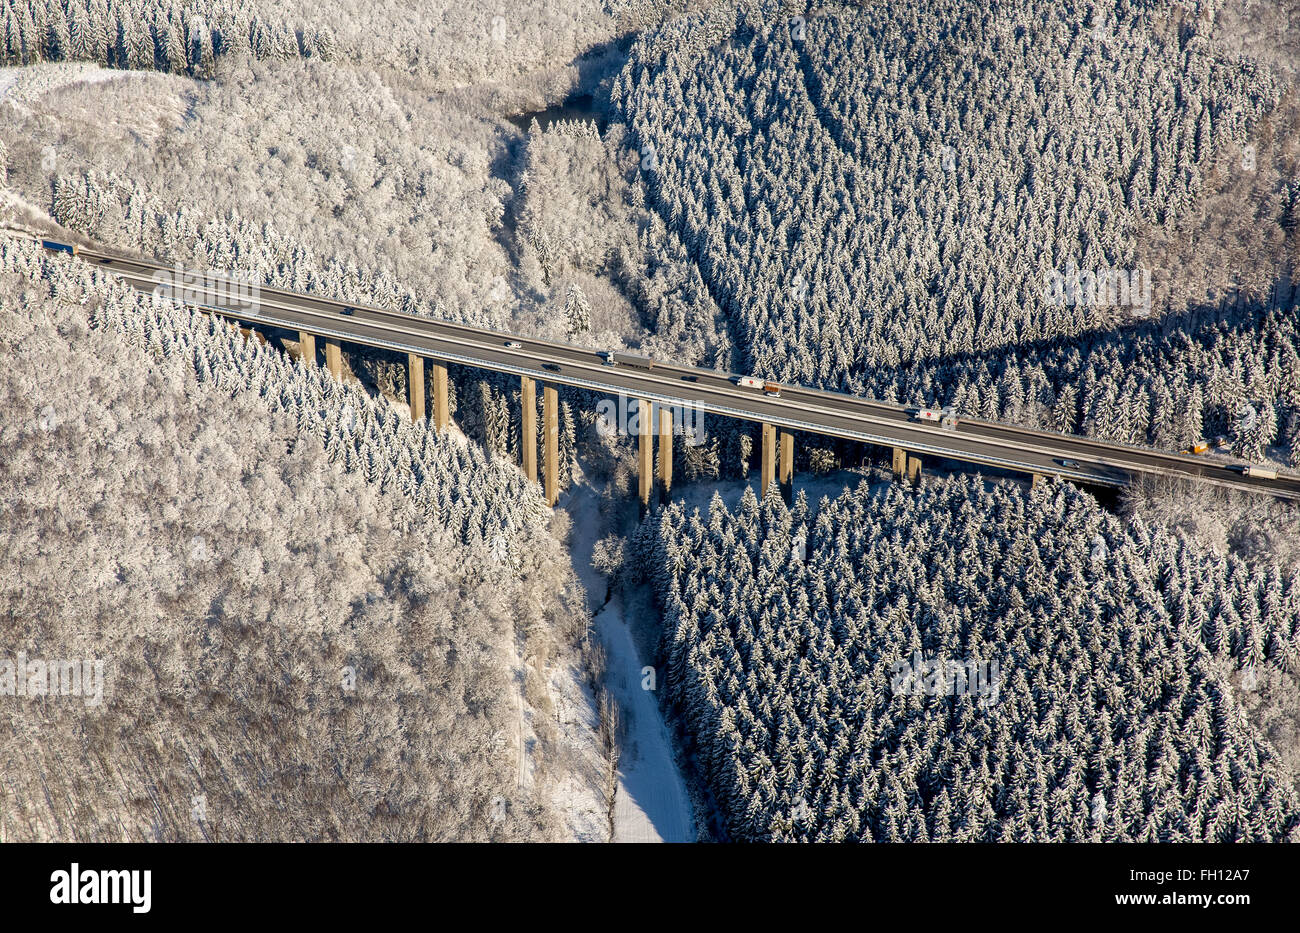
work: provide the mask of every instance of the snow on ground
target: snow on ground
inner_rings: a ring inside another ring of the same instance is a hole
[[[554,726],[558,733],[558,744],[573,763],[549,786],[549,797],[554,810],[564,822],[568,839],[577,842],[608,842],[608,820],[597,779],[601,764],[599,751],[593,739],[599,725],[595,701],[586,686],[583,672],[574,665],[552,664],[547,677],[548,695],[554,710]],[[515,754],[519,788],[533,790],[541,764],[538,759],[540,745],[535,718],[543,714],[527,701],[525,687],[529,672],[537,673],[534,656],[524,656],[525,639],[519,633],[508,645],[505,658],[516,711],[516,729],[511,742]],[[407,412],[407,400],[379,389],[379,396],[397,413]],[[447,427],[448,438],[461,445],[475,444],[454,420]],[[588,576],[582,577],[584,588],[590,595],[592,585],[590,577],[597,577],[597,592],[604,593],[604,581],[588,569]],[[345,379],[358,379],[349,367],[345,367]],[[584,560],[590,560],[590,543]],[[289,339],[288,344],[297,347],[297,343]]]
[[[562,497],[559,507],[569,514],[573,530],[568,547],[574,567],[588,595],[595,630],[606,652],[607,686],[617,699],[623,719],[619,781],[614,810],[614,842],[690,842],[698,838],[690,797],[676,763],[672,740],[662,717],[655,694],[642,688],[647,626],[628,616],[628,609],[616,593],[606,600],[607,580],[589,565],[594,544],[609,530],[599,510],[600,492],[576,470],[573,488]],[[676,489],[673,498],[706,511],[715,491],[733,508],[747,487],[758,493],[758,470],[747,481],[693,484]],[[796,489],[804,490],[813,508],[823,495],[833,499],[868,477],[860,471],[842,470],[822,476],[796,476]],[[556,803],[569,816],[571,826],[593,819],[581,792],[574,801]],[[586,729],[594,727],[594,700],[585,688],[581,699],[567,710],[570,716],[588,716]],[[576,838],[593,838],[580,831],[575,831]]]
[[[690,842],[695,840],[695,830],[688,795],[673,758],[671,741],[652,692],[642,688],[642,664],[616,597],[595,617],[595,625],[606,651],[608,687],[619,702],[623,723],[618,792],[615,799],[614,842]]]
[[[0,227],[11,230],[16,230],[34,235],[47,234],[59,227],[45,211],[33,204],[11,189],[0,186]]]
[[[674,488],[672,497],[674,502],[681,502],[688,510],[698,507],[702,514],[707,512],[715,492],[720,496],[729,509],[734,509],[739,502],[746,488],[752,489],[756,496],[761,496],[759,470],[752,469],[748,480],[734,480],[704,481]],[[815,510],[823,495],[833,501],[847,490],[855,490],[862,481],[871,482],[871,476],[864,470],[842,469],[819,475],[794,473],[794,488],[796,496],[801,490],[806,495],[810,509]]]
[[[558,782],[552,787],[551,800],[554,808],[564,821],[571,840],[579,842],[608,842],[607,814],[595,777],[601,768],[599,751],[592,739],[599,725],[595,704],[581,671],[571,667],[563,670],[553,670],[550,682],[550,696],[555,708],[556,726],[560,734],[559,743],[583,766],[566,769],[569,776]],[[580,780],[572,775],[590,775],[591,780]]]
[[[0,67],[0,103],[8,103],[20,107],[35,100],[49,91],[74,83],[95,83],[123,78],[125,72],[87,63],[41,63],[36,65]]]
[[[573,530],[569,555],[594,608],[599,607],[593,623],[606,653],[607,686],[619,704],[622,718],[619,782],[614,807],[614,842],[688,842],[696,840],[695,824],[687,791],[674,759],[672,744],[653,692],[642,689],[642,662],[617,595],[604,602],[607,585],[605,578],[589,566],[593,548],[602,533],[598,492],[577,473],[574,486],[560,504],[571,516]]]

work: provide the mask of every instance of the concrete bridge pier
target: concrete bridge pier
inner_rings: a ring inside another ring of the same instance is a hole
[[[315,335],[305,332],[299,332],[300,353],[303,360],[308,363],[315,364],[316,360],[316,352]]]
[[[434,397],[434,421],[437,432],[441,435],[449,426],[448,375],[446,364],[434,362],[432,366]]]
[[[908,458],[906,450],[896,447],[893,449],[892,472],[895,480],[901,481],[905,476],[907,472],[907,464]]]
[[[779,434],[779,451],[778,480],[787,503],[793,504],[793,464],[794,438],[792,432],[781,430]]]
[[[534,378],[521,375],[521,404],[522,412],[521,445],[523,470],[530,482],[536,483],[538,478],[537,465],[536,391]]]
[[[341,348],[340,341],[336,338],[324,337],[325,346],[326,364],[331,375],[337,380],[342,381],[341,356]]]
[[[921,480],[922,468],[922,459],[918,456],[907,456],[907,479],[914,485],[919,485]]]
[[[761,469],[760,473],[761,489],[761,496],[765,497],[775,478],[776,466],[777,430],[774,425],[764,422],[761,429]]]
[[[544,473],[545,497],[548,506],[554,506],[558,501],[559,490],[558,479],[558,394],[555,386],[545,385],[543,392]]]
[[[649,509],[654,482],[653,426],[653,404],[641,398],[638,402],[639,407],[638,422],[639,446],[638,450],[639,482],[639,497],[643,509]]]
[[[412,422],[419,422],[425,418],[425,388],[424,361],[422,357],[412,354],[408,354],[408,396]]]
[[[667,502],[670,498],[673,476],[673,409],[669,406],[661,406],[659,412],[659,455],[660,489],[661,500]]]

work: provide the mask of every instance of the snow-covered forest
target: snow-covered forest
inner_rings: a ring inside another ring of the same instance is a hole
[[[147,296],[73,261],[0,236],[0,575],[0,625],[32,655],[108,657],[112,702],[92,711],[51,701],[15,705],[0,722],[0,839],[635,839],[709,837],[750,840],[1284,840],[1300,828],[1300,512],[1291,504],[1151,481],[1100,502],[1068,485],[935,476],[932,461],[919,488],[882,483],[874,449],[798,434],[795,484],[828,492],[819,504],[753,495],[757,425],[710,416],[703,445],[674,444],[676,504],[641,515],[634,440],[598,431],[594,393],[560,389],[560,506],[552,511],[521,472],[519,379],[451,365],[451,431],[409,420],[403,357],[345,345],[342,382],[300,360],[294,334],[253,333]],[[273,286],[560,341],[960,411],[968,416],[1175,450],[1223,435],[1208,455],[1300,466],[1300,10],[1204,0],[944,0],[922,5],[761,0],[529,0],[519,4],[338,0],[0,0],[0,225],[252,278]],[[895,672],[934,661],[993,665],[996,694],[938,696]]]
[[[525,0],[507,5],[438,1],[415,4],[373,3],[357,0],[133,0],[5,0],[0,7],[0,54],[3,64],[30,64],[43,61],[86,61],[117,68],[153,69],[210,78],[217,59],[228,54],[250,54],[261,59],[315,58],[328,61],[364,62],[415,76],[431,87],[454,88],[463,84],[523,74],[548,65],[565,64],[634,26],[652,24],[679,3],[578,0]]]
[[[635,342],[651,335],[654,317],[641,313],[682,287],[681,260],[648,246],[626,214],[654,219],[618,189],[603,216],[624,231],[617,288],[602,249],[568,254],[554,278],[542,275],[531,244],[512,235],[529,190],[529,221],[581,240],[557,215],[579,217],[594,231],[600,222],[545,196],[549,185],[591,185],[583,166],[607,172],[616,187],[635,174],[585,129],[554,126],[529,134],[506,119],[520,109],[544,107],[608,73],[619,54],[595,47],[579,68],[560,44],[536,44],[544,59],[499,61],[500,47],[474,66],[495,80],[462,88],[457,77],[358,55],[252,55],[234,46],[218,48],[211,68],[171,69],[158,60],[133,70],[94,54],[0,70],[0,221],[203,267],[243,271],[271,284],[564,339],[566,305],[586,306],[589,333]],[[483,658],[483,676],[504,687],[505,737],[489,731],[490,767],[509,762],[517,780],[506,788],[479,768],[484,756],[456,760],[457,739],[437,781],[479,787],[493,807],[513,807],[511,825],[434,815],[448,838],[607,838],[608,790],[597,784],[596,706],[584,599],[539,493],[518,471],[518,387],[480,373],[454,372],[453,414],[469,440],[408,423],[403,366],[382,354],[348,352],[344,385],[284,354],[199,315],[142,298],[119,284],[45,259],[6,240],[3,263],[29,285],[4,300],[19,316],[40,311],[28,298],[47,288],[82,307],[95,332],[114,332],[138,350],[135,367],[179,367],[211,392],[250,403],[307,444],[318,443],[330,469],[363,479],[383,502],[407,501],[388,521],[447,550],[447,562],[419,565],[464,599],[451,601],[459,627],[445,637],[452,650]],[[236,831],[250,838],[310,838],[313,829],[251,818]],[[578,426],[572,400],[562,402],[564,480],[570,481]],[[87,830],[24,811],[30,835],[65,839]],[[428,584],[411,572],[391,582],[396,613]],[[660,16],[669,4],[617,13],[619,23]],[[368,838],[353,823],[331,831],[340,838]],[[384,553],[352,555],[379,573]],[[194,827],[167,820],[167,831],[183,838]],[[502,601],[474,595],[479,584],[495,587]],[[455,16],[478,16],[486,7],[461,4]],[[408,807],[394,819],[415,827],[418,814]],[[534,142],[560,161],[527,155]],[[231,553],[240,545],[232,532],[218,547]],[[453,38],[439,26],[431,47]],[[245,746],[254,758],[263,736]],[[638,304],[620,297],[625,285]]]
[[[639,39],[613,89],[612,100],[641,152],[652,205],[690,250],[726,317],[744,369],[785,380],[928,404],[953,404],[973,414],[1164,447],[1186,446],[1204,429],[1226,431],[1245,398],[1267,411],[1238,447],[1256,457],[1277,440],[1299,458],[1294,275],[1300,203],[1294,123],[1271,145],[1279,103],[1295,94],[1292,75],[1230,50],[1215,38],[1213,3],[1194,15],[1159,0],[1113,4],[1026,2],[993,7],[969,0],[924,5],[874,4],[795,16],[771,6],[716,11],[676,21]],[[1161,263],[1151,244],[1204,218],[1204,200],[1235,175],[1255,178],[1260,215],[1238,230],[1220,216],[1218,240],[1251,239],[1252,282],[1239,281],[1246,261],[1221,246],[1200,246],[1198,260],[1215,274]]]
[[[1142,326],[1090,334],[1050,345],[963,355],[890,371],[878,370],[866,377],[870,396],[892,400],[953,405],[970,416],[1172,450],[1184,449],[1204,436],[1228,436],[1234,454],[1258,462],[1273,454],[1294,466],[1300,465],[1300,316],[1294,303],[1289,307],[1197,308]]]
[[[519,649],[532,655],[535,677],[572,671],[586,622],[568,563],[538,522],[541,500],[514,471],[495,469],[477,449],[402,422],[400,413],[187,309],[161,308],[114,281],[9,240],[0,244],[0,341],[6,362],[2,379],[0,589],[6,645],[35,657],[103,658],[108,700],[90,711],[62,697],[8,703],[0,750],[5,778],[0,836],[7,840],[437,840],[572,838],[578,818],[557,806],[560,786],[592,784],[590,724],[574,711],[558,717],[535,684],[512,684]],[[544,708],[524,719],[517,691]]]
[[[711,365],[731,363],[720,314],[695,266],[644,201],[637,156],[626,149],[618,126],[600,138],[591,119],[520,130],[508,118],[516,107],[545,107],[613,72],[620,58],[523,78],[511,92],[486,96],[457,92],[430,96],[416,77],[382,71],[372,63],[251,57],[233,50],[219,57],[210,78],[36,65],[12,75],[0,113],[0,158],[8,186],[21,200],[13,218],[28,223],[48,217],[75,235],[171,261],[250,273],[269,284],[555,339],[605,346],[633,346],[652,354]],[[518,412],[516,395],[507,381],[454,371],[462,426],[493,451],[504,452],[499,413]],[[398,368],[378,355],[349,354],[352,371],[391,394],[401,392]],[[583,326],[571,326],[566,309],[577,294],[593,312]],[[364,132],[339,133],[339,126],[364,127]]]
[[[1218,841],[1287,839],[1300,825],[1300,797],[1278,754],[1247,719],[1243,703],[1266,675],[1295,670],[1300,656],[1300,576],[1219,557],[1138,520],[1126,526],[1068,485],[1024,491],[965,478],[936,482],[917,492],[863,485],[812,512],[801,496],[790,509],[776,495],[759,502],[750,491],[732,511],[717,500],[705,513],[670,507],[641,546],[665,611],[664,658],[671,701],[685,718],[729,836],[743,840],[1008,841]],[[995,665],[997,689],[983,696],[961,690],[907,691],[890,679],[892,665],[915,658]]]

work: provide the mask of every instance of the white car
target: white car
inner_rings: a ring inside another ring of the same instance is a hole
[[[509,349],[516,350],[522,349],[522,345],[518,342],[512,340],[504,342],[504,346]]]

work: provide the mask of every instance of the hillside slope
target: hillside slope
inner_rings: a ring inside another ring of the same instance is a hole
[[[1206,3],[1198,14],[1163,0],[1103,4],[1030,2],[1002,5],[946,0],[919,9],[888,3],[828,6],[806,16],[778,15],[773,4],[743,4],[674,22],[640,37],[612,90],[614,107],[641,155],[647,199],[696,260],[712,295],[726,314],[742,366],[764,376],[924,405],[953,405],[976,416],[1176,450],[1216,432],[1235,436],[1237,456],[1300,460],[1300,366],[1295,259],[1300,253],[1294,69],[1244,56]]]
[[[573,822],[555,806],[558,785],[593,785],[590,765],[543,709],[520,721],[521,692],[532,703],[547,695],[532,682],[573,664],[571,643],[586,627],[557,548],[534,523],[515,523],[508,543],[491,524],[454,522],[467,506],[488,509],[506,524],[532,491],[498,482],[480,455],[458,466],[453,439],[425,445],[423,497],[412,497],[328,449],[375,432],[377,403],[308,393],[316,373],[296,364],[277,387],[310,408],[279,410],[268,406],[271,349],[257,346],[241,371],[234,358],[244,340],[225,326],[193,329],[188,354],[154,324],[139,342],[111,321],[148,316],[148,302],[116,283],[7,240],[0,261],[0,341],[7,364],[0,385],[1,610],[9,651],[37,659],[102,659],[106,687],[100,704],[63,696],[8,701],[0,739],[5,794],[0,804],[0,836],[6,839],[159,840],[442,840],[571,838]],[[472,473],[479,485],[460,506],[439,509],[459,472]],[[514,670],[520,645],[532,653],[533,672]],[[532,747],[525,774],[518,768],[525,743]]]
[[[1295,671],[1300,658],[1300,577],[1215,556],[1138,522],[1126,528],[1084,494],[1062,485],[1022,492],[969,480],[934,481],[918,492],[863,487],[821,504],[814,520],[802,498],[790,510],[774,495],[760,505],[750,491],[733,512],[716,499],[706,516],[674,505],[659,520],[649,567],[665,610],[664,660],[669,697],[687,725],[728,834],[742,840],[971,841],[1226,841],[1287,839],[1300,823],[1300,798],[1276,751],[1247,720],[1245,705],[1266,671]]]

